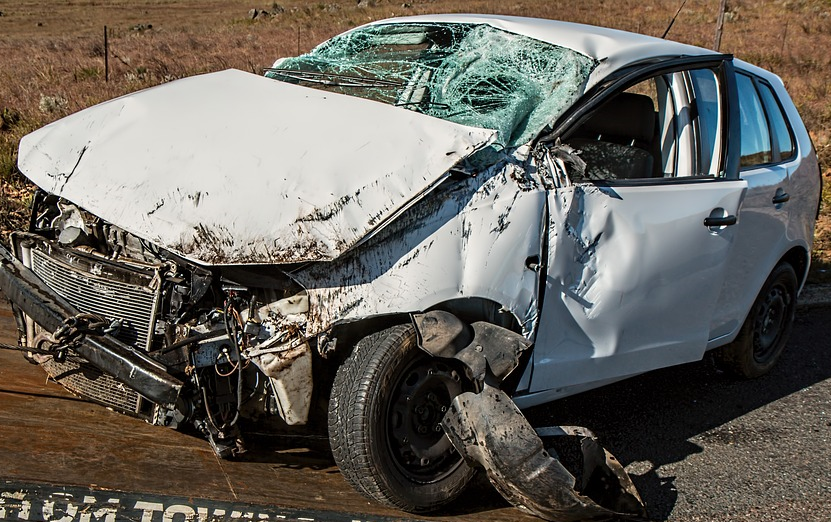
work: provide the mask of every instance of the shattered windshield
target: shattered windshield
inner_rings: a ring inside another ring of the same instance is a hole
[[[279,80],[388,103],[461,124],[498,130],[497,148],[516,147],[529,141],[564,112],[580,95],[587,79],[596,64],[594,60],[575,51],[484,25],[422,23],[418,24],[383,24],[364,27],[333,38],[304,55],[280,60],[265,75]]]

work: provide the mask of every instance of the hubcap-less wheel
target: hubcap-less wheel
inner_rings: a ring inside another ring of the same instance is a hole
[[[444,433],[440,423],[453,398],[462,392],[460,375],[443,361],[420,355],[405,369],[395,386],[395,394],[389,404],[387,415],[389,434],[388,442],[396,467],[415,482],[427,483],[440,480],[455,470],[461,463],[461,459]]]
[[[754,326],[754,338],[753,355],[756,362],[765,363],[776,350],[779,339],[783,333],[789,301],[788,295],[780,284],[770,289],[760,307]]]
[[[418,347],[415,329],[411,324],[393,326],[363,338],[338,370],[332,388],[329,405],[329,430],[332,453],[345,479],[364,495],[392,507],[412,512],[424,512],[434,510],[451,502],[461,493],[476,473],[453,448],[440,423],[453,398],[467,389],[470,383],[454,369],[455,361],[432,358]]]
[[[783,351],[792,328],[798,288],[798,279],[792,266],[784,261],[774,268],[758,295],[736,339],[731,343],[714,351],[715,362],[724,370],[735,376],[743,378],[754,378],[765,374],[773,367]]]

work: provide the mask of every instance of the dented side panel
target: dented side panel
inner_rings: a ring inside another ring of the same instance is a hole
[[[535,351],[535,365],[530,392],[548,392],[521,402],[524,406],[572,393],[569,387],[579,387],[663,367],[701,359],[706,347],[710,322],[726,270],[726,264],[734,239],[734,227],[706,227],[703,220],[709,216],[736,215],[747,187],[744,181],[691,180],[687,182],[661,183],[650,186],[627,186],[605,187],[578,185],[552,191],[550,199],[550,246],[544,305]]]
[[[337,322],[354,320],[373,315],[424,310],[444,301],[462,297],[481,297],[498,303],[518,320],[526,335],[530,335],[537,317],[538,273],[525,266],[528,257],[539,256],[544,215],[545,193],[526,173],[520,165],[511,160],[476,177],[447,181],[429,197],[407,211],[397,220],[360,248],[332,262],[316,264],[292,275],[309,291],[310,312],[307,334],[312,335],[328,328]]]

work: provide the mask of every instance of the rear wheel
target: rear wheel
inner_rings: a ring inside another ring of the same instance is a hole
[[[329,411],[329,432],[333,455],[346,480],[365,496],[393,507],[413,512],[421,512],[433,510],[451,501],[460,494],[474,474],[474,470],[465,464],[442,430],[440,422],[452,399],[464,390],[461,375],[449,362],[428,355],[418,348],[413,325],[399,325],[363,339],[339,369],[331,393]]]
[[[798,288],[798,281],[794,270],[790,264],[782,263],[776,267],[767,280],[756,300],[737,338],[732,343],[717,350],[714,355],[719,366],[729,373],[742,378],[751,378],[760,376],[768,372],[776,363],[786,345],[792,328],[796,305],[796,299]]]

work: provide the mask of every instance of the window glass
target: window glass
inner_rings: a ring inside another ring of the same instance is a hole
[[[697,110],[697,123],[699,157],[698,174],[704,175],[709,174],[716,175],[719,171],[720,144],[718,140],[719,135],[720,113],[719,109],[720,99],[718,84],[714,71],[707,69],[690,70],[690,77],[693,85],[695,100],[695,106]]]
[[[780,160],[785,160],[791,157],[794,152],[794,146],[790,129],[779,104],[770,86],[760,82],[760,90],[774,134],[775,141],[778,145],[780,156]]]
[[[766,118],[762,108],[761,101],[751,78],[745,75],[736,74],[738,87],[741,134],[741,153],[740,166],[744,167],[768,163],[772,162],[771,142]]]
[[[495,149],[516,147],[527,143],[555,120],[579,98],[598,61],[576,51],[486,25],[427,22],[382,24],[365,26],[334,37],[303,56],[280,59],[266,72],[266,76],[277,80],[370,99],[416,111],[456,123],[499,131]]]

